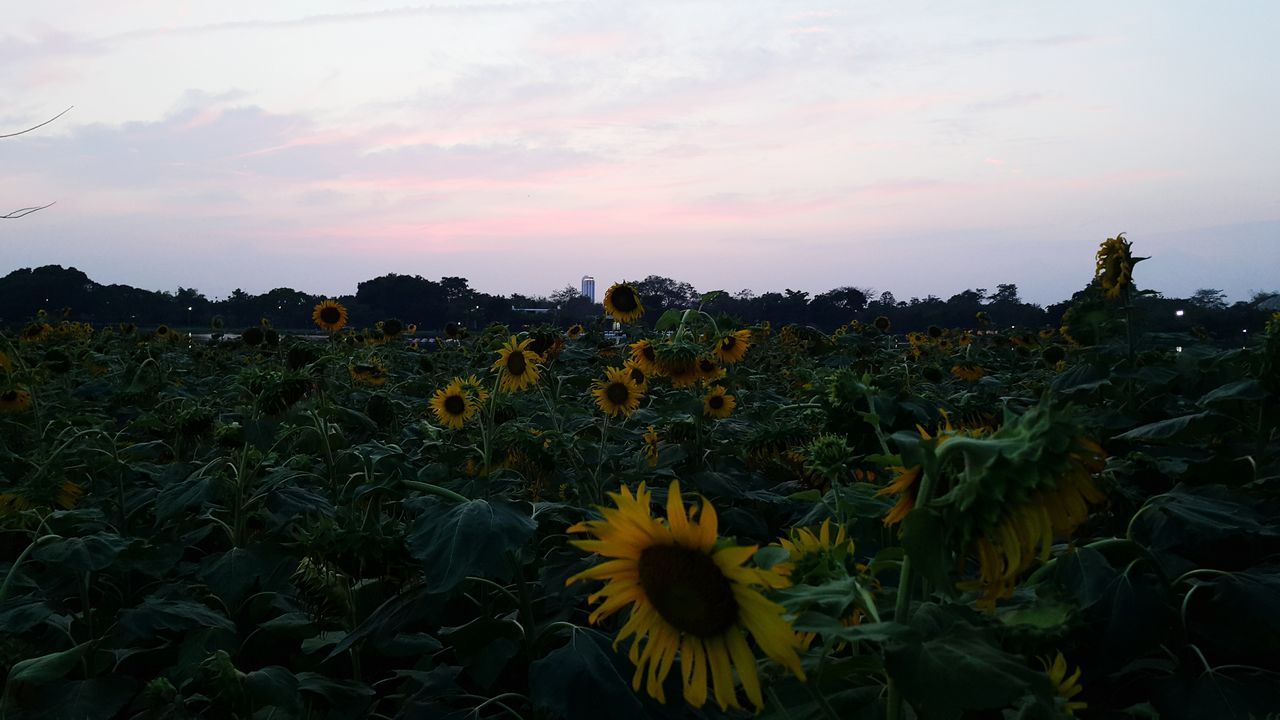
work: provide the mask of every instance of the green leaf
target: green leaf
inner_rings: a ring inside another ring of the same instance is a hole
[[[722,290],[714,290],[702,294],[699,300],[700,305],[704,305],[724,296],[727,296],[727,292]]]
[[[1140,426],[1118,436],[1114,439],[1133,442],[1155,442],[1172,440],[1181,436],[1200,426],[1207,419],[1211,417],[1210,413],[1202,412],[1168,419]]]
[[[1253,401],[1260,400],[1267,395],[1258,380],[1250,379],[1240,381],[1225,384],[1205,394],[1196,403],[1202,406],[1207,406],[1234,401]]]
[[[121,629],[133,639],[150,639],[164,632],[183,633],[199,628],[210,628],[235,632],[236,625],[223,615],[204,605],[195,602],[180,600],[167,600],[148,597],[140,606],[121,612],[119,621]]]
[[[619,656],[611,651],[609,638],[599,632],[584,628],[574,628],[567,644],[529,666],[530,699],[535,706],[548,712],[550,716],[570,720],[594,720],[601,717],[605,709],[612,720],[643,719],[648,717],[643,704],[631,689],[628,669],[622,666]]]
[[[38,717],[44,720],[109,720],[117,716],[118,711],[136,694],[137,684],[131,678],[117,674],[109,677],[95,678],[43,686],[38,693],[38,698],[30,708],[33,717]]]
[[[298,690],[298,679],[287,669],[280,666],[270,666],[244,674],[243,686],[256,707],[273,706],[292,712],[297,711],[301,706]]]
[[[472,678],[483,687],[488,688],[492,685],[508,662],[520,651],[523,630],[518,624],[510,620],[502,620],[486,617],[480,617],[460,627],[442,629],[441,637],[453,647],[456,654]]]
[[[14,664],[7,677],[6,684],[24,683],[43,684],[60,678],[74,668],[93,642],[87,641],[69,649],[20,661]]]
[[[462,503],[448,503],[432,498],[417,505],[421,510],[407,539],[410,554],[424,564],[425,582],[434,592],[444,592],[453,588],[467,576],[477,576],[494,579],[504,579],[511,576],[513,565],[509,555],[517,552],[534,533],[535,523],[523,505],[478,499]]]
[[[679,324],[683,315],[683,311],[673,310],[667,310],[660,317],[655,325],[655,331],[660,332],[674,328]]]
[[[1018,657],[1005,652],[986,636],[967,622],[946,616],[937,606],[924,606],[918,614],[921,626],[940,628],[940,632],[921,642],[892,643],[886,650],[886,670],[921,718],[957,718],[966,711],[998,709],[1008,707],[1027,694],[1047,695],[1049,691],[1047,676],[1030,668]]]

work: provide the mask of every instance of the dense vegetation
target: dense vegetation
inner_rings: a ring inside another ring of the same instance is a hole
[[[167,328],[101,327],[43,316],[0,338],[0,660],[4,718],[630,718],[759,716],[773,718],[1249,718],[1276,710],[1280,641],[1280,316],[1224,349],[1189,331],[1162,335],[1140,325],[1128,246],[1108,241],[1092,293],[1067,310],[1062,328],[996,329],[989,315],[972,317],[973,330],[936,326],[903,335],[888,316],[844,323],[832,331],[705,312],[723,298],[693,298],[686,309],[658,313],[629,285],[614,286],[604,306],[628,336],[617,340],[605,320],[516,334],[502,326],[422,342],[387,320],[374,332],[350,332],[347,321],[373,322],[351,307],[329,302],[313,312],[330,341],[304,340],[255,321],[254,331],[202,344]]]
[[[322,297],[283,287],[256,295],[238,289],[225,299],[211,300],[195,289],[181,287],[172,292],[149,291],[125,285],[102,285],[75,268],[47,266],[15,270],[0,279],[0,326],[21,327],[38,307],[60,316],[97,325],[127,323],[143,328],[163,324],[193,331],[223,330],[232,333],[265,320],[277,328],[291,330],[310,328],[310,310]],[[1058,327],[1067,309],[1097,297],[1097,287],[1091,283],[1067,301],[1043,307],[1023,300],[1015,284],[1002,284],[992,291],[982,288],[963,291],[945,299],[932,296],[900,300],[891,293],[848,286],[813,295],[803,291],[722,293],[705,303],[702,309],[712,314],[728,314],[744,322],[811,325],[827,333],[854,319],[866,323],[879,316],[888,317],[898,331],[924,330],[930,325],[978,330],[977,313],[984,312],[993,326]],[[397,318],[430,333],[442,333],[449,324],[475,329],[497,322],[517,328],[547,321],[565,328],[572,323],[588,323],[601,315],[601,304],[589,302],[571,285],[544,297],[491,295],[472,288],[466,278],[445,277],[435,281],[416,276],[391,274],[359,283],[355,295],[338,297],[354,317],[370,320]],[[1269,314],[1256,306],[1271,295],[1260,294],[1251,300],[1228,304],[1222,292],[1206,288],[1185,299],[1146,293],[1133,297],[1136,315],[1149,332],[1188,332],[1194,329],[1218,342],[1236,343],[1241,330],[1259,331]],[[658,275],[632,283],[650,313],[640,321],[650,326],[667,309],[692,307],[702,298],[692,285]],[[542,309],[547,313],[529,313],[526,309]]]

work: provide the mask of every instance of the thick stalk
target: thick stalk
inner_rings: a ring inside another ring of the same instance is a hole
[[[904,555],[901,568],[895,607],[894,622],[905,625],[909,618],[911,589],[913,578],[910,555]],[[891,677],[889,683],[889,693],[886,720],[900,720],[903,716],[903,700],[900,689]],[[916,501],[916,508],[924,507],[930,499],[935,472],[931,472],[926,469],[921,480],[921,485]]]

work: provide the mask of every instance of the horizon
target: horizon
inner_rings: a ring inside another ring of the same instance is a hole
[[[31,133],[0,140],[0,212],[57,201],[49,209],[0,224],[5,264],[15,268],[58,264],[135,287],[193,286],[211,297],[283,287],[354,294],[356,282],[388,273],[467,277],[475,286],[528,295],[552,292],[590,267],[602,286],[623,277],[666,276],[702,287],[820,292],[847,284],[919,298],[1012,282],[1031,303],[1056,303],[1089,282],[1097,243],[1124,230],[1141,257],[1137,283],[1177,297],[1214,287],[1234,301],[1275,289],[1272,269],[1280,264],[1280,144],[1266,119],[1280,114],[1280,87],[1260,81],[1280,57],[1253,28],[1277,25],[1280,6],[1261,3],[1220,8],[1154,3],[995,8],[983,3],[858,8],[821,2],[761,3],[480,2],[457,4],[302,2],[177,7],[155,0],[105,6],[61,0],[13,9],[0,36],[0,134],[24,130],[74,105],[73,111]]]

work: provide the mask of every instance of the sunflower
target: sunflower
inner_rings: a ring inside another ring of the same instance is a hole
[[[1069,717],[1075,717],[1075,711],[1088,708],[1087,702],[1072,700],[1084,690],[1080,680],[1082,669],[1078,667],[1075,672],[1068,677],[1067,673],[1069,668],[1063,654],[1059,652],[1052,663],[1043,661],[1045,672],[1061,701],[1061,707],[1065,715]]]
[[[757,587],[783,587],[787,581],[773,571],[742,567],[757,549],[723,542],[717,550],[718,520],[714,507],[704,499],[700,511],[684,507],[678,481],[672,481],[668,494],[666,521],[651,516],[650,494],[642,483],[634,495],[625,487],[612,495],[616,508],[600,508],[603,519],[576,524],[567,531],[590,533],[595,539],[571,541],[578,548],[597,553],[609,560],[567,579],[566,585],[582,580],[605,580],[608,584],[587,599],[591,603],[604,600],[589,616],[593,624],[629,606],[629,616],[614,645],[634,636],[628,658],[636,665],[632,685],[638,692],[643,682],[649,695],[665,703],[663,685],[679,654],[685,701],[700,708],[708,698],[708,682],[721,709],[740,708],[735,688],[734,669],[748,699],[759,711],[764,704],[756,661],[747,639],[748,634],[765,654],[803,680],[804,676],[797,653],[800,641],[784,617],[785,608],[765,598]]]
[[[721,386],[713,386],[703,398],[703,414],[708,417],[722,419],[729,417],[732,413],[736,406],[735,396],[727,394],[725,388]]]
[[[331,333],[341,329],[348,323],[348,311],[342,304],[332,299],[326,299],[315,306],[312,315],[313,322],[321,329]]]
[[[43,341],[51,334],[52,330],[51,326],[46,323],[40,322],[35,322],[24,327],[20,334],[20,341],[25,342],[34,343]]]
[[[27,390],[20,388],[12,388],[0,393],[0,413],[5,414],[15,414],[24,412],[30,408],[32,400],[32,396]]]
[[[881,489],[876,493],[877,497],[887,495],[898,495],[898,500],[886,515],[883,521],[887,527],[901,522],[914,507],[922,468],[918,465],[910,468],[900,467],[889,468],[896,473],[890,484]]]
[[[659,451],[658,447],[659,441],[659,437],[654,427],[650,425],[643,437],[644,443],[644,454],[650,468],[656,467],[659,457]]]
[[[828,518],[823,523],[816,534],[807,528],[796,528],[791,530],[788,538],[779,538],[779,545],[788,552],[788,559],[773,566],[773,570],[794,582],[798,582],[797,567],[802,572],[810,561],[825,555],[836,555],[841,562],[846,557],[852,557],[854,550],[854,543],[848,539],[844,526],[839,527],[833,538],[831,532],[831,522]]]
[[[727,372],[717,364],[715,360],[711,358],[704,357],[697,360],[697,368],[699,379],[705,382],[713,382],[724,377]]]
[[[580,324],[574,324],[568,328],[566,335],[571,340],[575,340],[582,336],[585,332],[585,328]]]
[[[751,343],[751,332],[747,330],[738,330],[722,336],[716,340],[712,352],[718,361],[723,365],[730,365],[739,362],[744,358]]]
[[[1114,238],[1109,238],[1101,244],[1096,255],[1095,277],[1101,286],[1107,298],[1114,299],[1120,297],[1123,292],[1132,287],[1132,274],[1133,266],[1138,260],[1131,255],[1131,244],[1121,232]]]
[[[372,358],[368,362],[351,364],[348,368],[351,379],[358,384],[374,386],[380,386],[386,383],[388,376],[387,368],[376,358]]]
[[[886,316],[881,316],[875,317],[873,324],[876,329],[883,333],[887,333],[891,328],[891,320]]]
[[[630,380],[638,386],[641,392],[647,392],[648,388],[648,374],[639,364],[632,360],[629,360],[624,363],[624,368]]]
[[[954,365],[950,371],[953,377],[969,382],[976,382],[985,376],[985,372],[981,366],[970,363]]]
[[[630,322],[638,319],[645,313],[640,296],[634,287],[626,283],[616,283],[608,288],[603,298],[603,302],[606,313],[618,322]]]
[[[630,344],[630,358],[635,363],[648,375],[655,375],[659,374],[659,367],[657,361],[656,349],[647,338]]]
[[[455,377],[453,382],[461,385],[463,390],[473,395],[477,404],[481,405],[489,398],[489,391],[482,384],[474,373],[465,378]]]
[[[507,343],[498,351],[499,357],[491,367],[501,372],[501,389],[510,392],[518,392],[536,383],[539,378],[539,371],[536,364],[540,359],[536,352],[526,349],[533,341],[531,337],[519,342],[513,334]]]
[[[619,414],[629,418],[638,407],[643,394],[639,387],[631,380],[628,371],[624,369],[610,368],[607,372],[607,379],[595,381],[592,393],[599,408],[609,416],[615,416]]]
[[[431,407],[440,423],[452,429],[461,429],[465,423],[476,413],[477,407],[470,393],[463,389],[462,381],[455,379],[451,384],[444,388],[436,391],[430,403]]]

